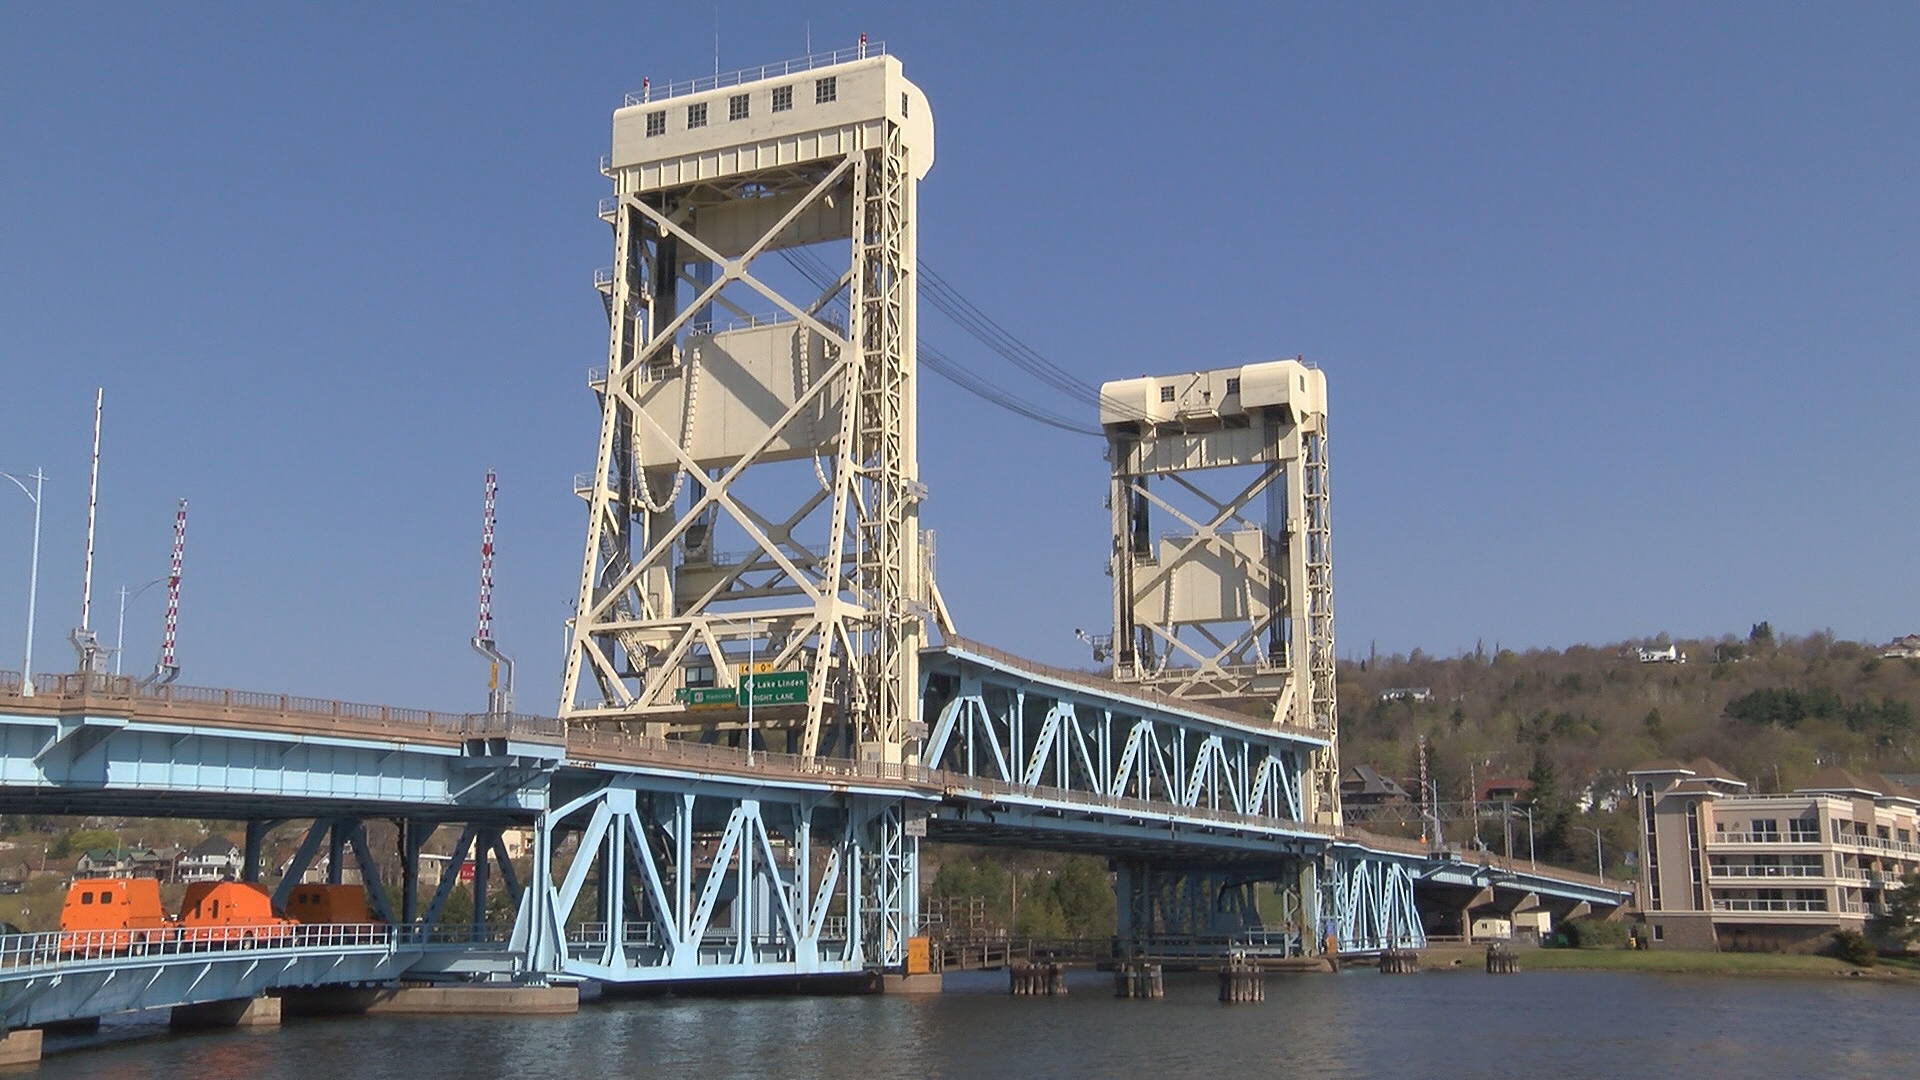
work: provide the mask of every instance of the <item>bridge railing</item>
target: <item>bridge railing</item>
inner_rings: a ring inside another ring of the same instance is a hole
[[[257,950],[303,949],[325,951],[401,950],[420,947],[432,940],[434,928],[393,927],[376,923],[304,924],[294,927],[254,927],[232,926],[191,927],[169,926],[142,929],[72,930],[0,935],[0,976],[21,969],[47,969],[75,963],[113,959],[217,953],[251,954]]]
[[[1324,730],[1294,725],[1272,725],[1260,716],[1236,711],[1204,701],[1177,697],[1141,684],[1118,682],[1095,674],[1043,664],[959,636],[950,636],[944,640],[947,646],[988,659],[1014,670],[1038,676],[1103,695],[1121,695],[1149,704],[1166,711],[1214,719],[1242,727],[1249,727],[1325,740],[1327,734]]]
[[[402,735],[449,740],[476,735],[512,735],[558,742],[565,738],[565,724],[556,718],[521,714],[463,714],[233,689],[147,683],[129,676],[75,673],[42,673],[33,678],[34,693],[28,695],[19,672],[0,671],[0,697],[11,707],[37,711],[60,712],[82,707],[93,710],[172,714],[193,720],[226,719],[253,723],[265,718],[309,728]]]

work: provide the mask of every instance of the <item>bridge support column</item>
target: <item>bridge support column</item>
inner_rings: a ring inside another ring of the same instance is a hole
[[[41,1060],[43,1031],[33,1028],[10,1030],[0,1041],[0,1066],[9,1066],[33,1064]]]
[[[175,1006],[171,1011],[170,1026],[177,1030],[220,1028],[242,1028],[279,1027],[282,1015],[281,998],[262,996],[253,998],[242,998]]]
[[[240,875],[240,880],[248,882],[257,882],[260,878],[263,842],[266,834],[272,826],[272,822],[255,819],[246,822],[243,856],[243,864]]]

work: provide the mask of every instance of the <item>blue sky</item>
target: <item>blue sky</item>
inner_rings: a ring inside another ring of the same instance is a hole
[[[1329,374],[1337,632],[1341,653],[1525,646],[1775,628],[1880,640],[1920,628],[1920,377],[1920,198],[1920,10],[1908,5],[750,5],[437,6],[12,4],[0,17],[0,470],[49,472],[35,666],[70,667],[64,632],[77,621],[91,388],[107,389],[94,625],[111,638],[117,588],[164,574],[174,499],[192,500],[180,636],[183,681],[452,708],[484,704],[484,663],[470,652],[482,473],[501,472],[496,636],[519,661],[521,707],[551,709],[585,524],[569,478],[591,467],[596,416],[584,375],[604,354],[605,327],[590,275],[611,258],[596,164],[624,90],[713,71],[731,69],[882,39],[932,100],[939,156],[921,191],[921,257],[1007,328],[1088,382],[1303,354]],[[922,391],[922,464],[943,589],[965,634],[1054,663],[1087,662],[1071,631],[1108,620],[1101,445],[999,412],[929,376]],[[0,488],[0,666],[19,666],[31,505]],[[923,309],[923,335],[975,370],[1058,412],[1074,409]],[[154,588],[128,609],[129,670],[146,671],[157,652],[162,599]]]

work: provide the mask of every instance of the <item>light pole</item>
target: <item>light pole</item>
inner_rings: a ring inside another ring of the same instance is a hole
[[[1537,870],[1537,861],[1535,857],[1535,848],[1534,825],[1531,804],[1525,808],[1528,825],[1528,845],[1530,866]]]
[[[37,568],[39,547],[42,498],[42,491],[45,477],[41,468],[37,468],[29,478],[35,481],[33,490],[29,492],[23,478],[10,473],[0,472],[0,476],[4,476],[13,482],[32,500],[34,507],[34,524],[31,554],[29,592],[26,625],[26,639],[22,677],[22,696],[31,697],[34,693],[32,665],[33,634],[37,589]]]
[[[1596,876],[1604,879],[1604,867],[1602,841],[1602,835],[1599,829],[1593,827],[1574,825],[1575,828],[1592,834],[1596,842]]]
[[[121,586],[119,590],[120,597],[114,654],[114,675],[119,676],[122,672],[122,657],[124,650],[124,619],[128,600],[137,597],[155,585],[168,580],[165,575],[154,579],[130,591],[127,586]]]
[[[719,616],[709,616],[712,620],[730,628],[744,624],[746,632],[748,655],[745,671],[734,680],[736,699],[744,692],[746,711],[746,764],[751,767],[753,758],[753,743],[755,734],[753,676],[756,659],[755,636],[755,621],[751,616],[741,619]],[[724,649],[716,660],[721,663],[725,662]]]

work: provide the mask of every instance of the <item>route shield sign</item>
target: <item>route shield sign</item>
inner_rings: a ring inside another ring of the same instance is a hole
[[[680,688],[676,696],[688,709],[701,709],[732,708],[736,703],[734,689],[725,687]]]

